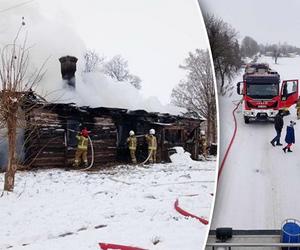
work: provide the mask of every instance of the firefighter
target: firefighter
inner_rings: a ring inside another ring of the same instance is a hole
[[[85,127],[76,137],[78,141],[77,149],[75,154],[75,158],[74,167],[79,167],[80,163],[81,165],[81,159],[83,162],[85,167],[89,166],[88,165],[87,157],[88,141],[88,135],[89,133],[87,129]]]
[[[300,119],[300,97],[299,97],[296,105],[297,115],[297,119]]]
[[[288,152],[292,152],[292,150],[290,149],[293,143],[294,145],[295,141],[295,136],[294,125],[297,124],[293,121],[290,121],[290,125],[287,126],[286,135],[285,140],[287,144],[283,149],[284,153],[286,153],[286,149]]]
[[[202,148],[202,152],[204,157],[207,158],[207,140],[205,135],[205,131],[202,130],[201,132],[200,143]]]
[[[148,146],[148,156],[150,156],[149,161],[150,163],[154,163],[156,162],[157,144],[157,140],[155,135],[155,131],[153,128],[149,130],[149,134],[145,136]]]
[[[133,130],[132,129],[129,133],[129,138],[128,136],[127,141],[130,153],[131,160],[133,164],[137,164],[136,155],[137,139]]]

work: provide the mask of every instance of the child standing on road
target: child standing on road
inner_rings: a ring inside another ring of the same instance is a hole
[[[289,148],[295,143],[295,138],[294,125],[297,124],[293,121],[290,121],[290,125],[287,126],[285,141],[287,144],[283,149],[283,150],[285,154],[287,149],[288,152],[292,152],[293,151]]]

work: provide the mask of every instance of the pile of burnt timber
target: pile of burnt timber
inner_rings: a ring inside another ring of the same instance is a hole
[[[62,104],[52,103],[50,104],[40,104],[26,114],[27,124],[25,131],[25,164],[35,168],[50,167],[54,167],[63,168],[69,166],[73,163],[77,144],[76,135],[82,127],[86,127],[90,132],[90,137],[92,141],[94,150],[94,167],[110,166],[120,163],[127,163],[129,160],[129,154],[126,139],[130,130],[134,130],[137,135],[142,135],[147,134],[150,128],[155,128],[158,144],[157,160],[161,162],[165,162],[169,161],[170,149],[175,146],[181,146],[191,153],[193,159],[197,159],[199,152],[199,140],[200,124],[203,120],[182,117],[168,114],[154,113],[150,113],[142,110],[130,111],[125,109],[78,107],[73,104]],[[144,160],[147,156],[147,145],[144,137],[138,137],[138,142],[137,155],[138,161]],[[91,160],[91,151],[89,147],[88,153],[89,163]]]

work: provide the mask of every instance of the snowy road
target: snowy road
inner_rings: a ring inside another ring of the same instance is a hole
[[[236,137],[218,185],[216,201],[212,223],[212,228],[227,226],[237,229],[279,229],[284,219],[289,218],[300,219],[300,200],[298,199],[300,187],[300,146],[298,146],[300,141],[300,123],[296,125],[295,131],[296,135],[296,145],[292,147],[295,152],[284,154],[281,147],[272,147],[270,141],[275,135],[274,125],[271,123],[253,122],[249,124],[244,123],[240,107],[236,113],[238,128]],[[222,97],[219,99],[220,105],[221,129],[221,160],[233,132],[233,119],[231,113],[235,106],[233,102],[242,98],[235,93],[232,97]],[[268,62],[271,68],[277,69],[282,79],[300,79],[300,57],[295,58],[280,58],[278,65],[273,65],[271,58],[262,58],[260,62]],[[285,124],[282,135],[282,141],[284,141],[286,126],[290,120],[296,120],[295,106],[290,107],[291,115],[284,117]],[[241,77],[235,81],[240,81]]]
[[[209,194],[214,192],[215,170],[216,161],[202,162],[192,161],[187,153],[181,151],[171,156],[173,162],[168,164],[155,164],[148,168],[133,166],[121,166],[114,169],[91,173],[75,171],[52,170],[33,172],[17,172],[16,187],[14,193],[0,197],[0,249],[45,250],[60,250],[74,249],[78,250],[99,249],[98,242],[104,242],[128,245],[149,249],[202,249],[210,225],[205,226],[195,219],[182,216],[174,208],[174,202],[178,198],[181,207],[194,214],[209,219],[213,197]],[[3,186],[3,174],[0,174],[0,185]]]

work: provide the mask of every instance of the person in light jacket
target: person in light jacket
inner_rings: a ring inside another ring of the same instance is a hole
[[[152,163],[156,163],[157,145],[157,139],[155,135],[155,131],[152,127],[152,129],[150,129],[149,134],[145,136],[148,146],[148,155],[150,155],[149,162]]]
[[[85,167],[89,166],[88,165],[87,153],[88,149],[88,141],[89,133],[87,129],[85,127],[76,137],[78,141],[77,149],[75,155],[75,160],[73,166],[75,167],[79,167],[82,159],[83,162]]]
[[[129,137],[127,139],[128,146],[130,153],[131,160],[133,164],[137,164],[136,156],[137,140],[136,135],[135,137],[135,133],[132,129],[129,133]]]

